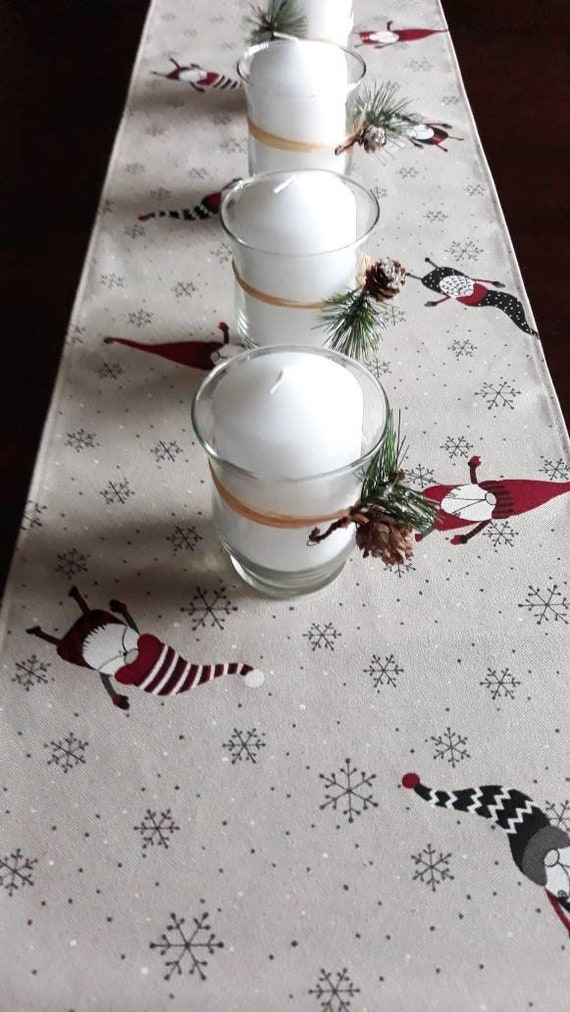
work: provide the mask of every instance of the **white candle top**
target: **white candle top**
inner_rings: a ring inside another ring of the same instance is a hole
[[[363,393],[357,379],[341,365],[325,357],[287,350],[277,350],[271,354],[246,360],[222,377],[212,397],[213,428],[216,452],[225,460],[254,473],[273,478],[303,478],[340,468],[358,459],[362,451]]]
[[[286,96],[307,98],[313,95],[330,94],[331,90],[339,95],[344,106],[347,89],[347,68],[345,54],[334,45],[305,39],[301,40],[292,37],[283,40],[277,39],[266,46],[262,46],[254,55],[250,65],[249,80],[251,85],[264,91]]]
[[[231,226],[234,236],[247,245],[271,253],[306,255],[329,252],[351,245],[357,238],[356,196],[341,178],[333,173],[310,170],[292,173],[284,178],[258,177],[254,185],[244,188],[235,204]]]
[[[298,4],[299,12],[307,19],[307,29],[306,34],[309,38],[327,40],[346,46],[353,23],[352,0],[299,0]]]

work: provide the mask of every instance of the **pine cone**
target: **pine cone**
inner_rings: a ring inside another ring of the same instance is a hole
[[[387,135],[385,129],[380,126],[375,126],[371,124],[367,124],[360,131],[358,137],[358,142],[362,147],[366,153],[373,153],[385,145],[387,140]]]
[[[402,564],[413,555],[413,535],[411,527],[395,520],[379,507],[371,505],[365,512],[369,522],[363,523],[358,523],[356,533],[356,545],[363,553],[364,558],[369,556],[378,557],[388,566]]]
[[[378,260],[371,265],[366,272],[364,285],[365,289],[371,297],[378,301],[390,299],[400,292],[405,283],[406,271],[404,266],[399,262],[386,257]]]

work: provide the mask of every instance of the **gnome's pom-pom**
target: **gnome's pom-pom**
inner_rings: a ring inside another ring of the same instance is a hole
[[[258,688],[264,683],[265,677],[263,672],[259,669],[251,669],[243,678],[245,685],[249,688]]]

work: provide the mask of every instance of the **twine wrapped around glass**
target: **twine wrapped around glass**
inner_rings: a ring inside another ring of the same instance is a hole
[[[291,597],[316,591],[336,579],[355,543],[352,527],[337,530],[323,542],[311,545],[308,539],[314,528],[342,516],[358,498],[366,466],[383,441],[389,411],[385,391],[372,374],[357,362],[333,351],[291,345],[249,350],[217,366],[203,381],[192,403],[193,428],[208,457],[213,487],[213,516],[218,535],[240,577],[264,594],[276,597]]]
[[[262,174],[238,183],[226,194],[220,209],[220,223],[231,241],[235,282],[235,326],[242,343],[251,347],[288,343],[321,347],[327,340],[321,317],[327,298],[354,287],[367,241],[379,219],[379,205],[373,194],[350,178],[320,169]]]
[[[278,38],[248,48],[238,62],[237,69],[244,86],[247,101],[249,169],[250,174],[268,171],[319,168],[346,174],[350,170],[352,151],[343,149],[344,142],[354,129],[358,91],[366,73],[366,64],[358,53],[329,42],[292,38]]]

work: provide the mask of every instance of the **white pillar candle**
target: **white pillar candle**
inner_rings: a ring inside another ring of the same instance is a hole
[[[335,155],[335,148],[345,140],[347,129],[346,107],[349,90],[347,56],[343,49],[329,43],[295,39],[277,39],[254,50],[245,75],[249,122],[250,171],[260,172],[296,168],[323,168],[343,173],[347,165],[347,154]],[[299,149],[287,150],[288,141],[300,145]]]
[[[295,8],[306,21],[306,27],[305,34],[307,38],[312,39],[329,41],[346,47],[353,25],[353,5],[352,0],[296,0]]]
[[[271,174],[253,179],[234,189],[224,203],[221,214],[222,223],[233,239],[235,265],[243,285],[237,284],[237,330],[246,343],[257,345],[298,343],[323,346],[327,333],[318,325],[321,310],[317,308],[286,308],[281,305],[268,303],[259,295],[300,303],[318,303],[354,285],[357,260],[357,209],[355,192],[351,184],[335,174],[317,171]]]
[[[339,475],[327,473],[349,465],[361,457],[364,402],[361,386],[355,377],[343,366],[327,358],[300,351],[276,349],[274,353],[238,362],[221,379],[212,397],[212,429],[216,452],[225,460],[261,477],[255,488],[255,509],[299,517],[320,515],[352,505],[359,491],[359,477],[350,472]],[[339,531],[317,546],[307,546],[308,529],[278,529],[249,520],[218,497],[216,519],[221,536],[235,552],[256,565],[283,572],[295,572],[321,566],[352,545],[353,532],[349,529]],[[238,477],[232,476],[232,489],[239,499],[251,500],[251,487],[245,479],[241,491]]]

